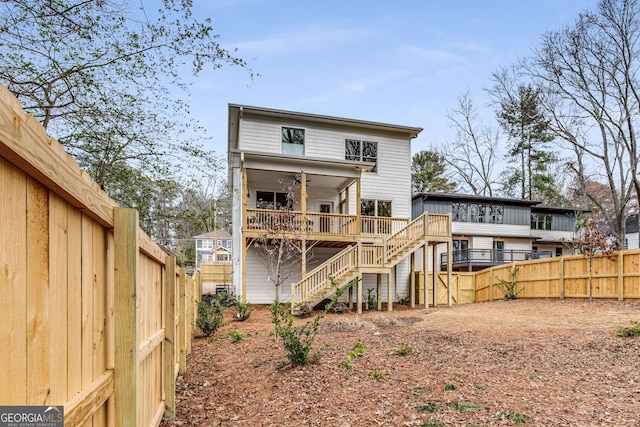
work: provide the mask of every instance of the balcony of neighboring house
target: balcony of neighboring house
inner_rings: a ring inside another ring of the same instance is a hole
[[[463,249],[451,252],[451,265],[454,270],[463,271],[474,271],[498,265],[520,261],[532,260],[553,257],[553,252],[544,250],[520,250],[498,249]],[[443,253],[440,260],[442,269],[446,269],[448,259],[446,253]]]

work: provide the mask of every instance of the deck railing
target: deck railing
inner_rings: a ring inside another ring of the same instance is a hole
[[[285,210],[255,209],[247,209],[247,229],[265,232],[280,232],[284,231],[302,234],[317,234],[331,236],[344,236],[377,235],[381,236],[390,235],[397,232],[407,225],[409,221],[407,218],[379,217],[361,216],[360,232],[358,228],[357,216],[344,214],[309,212],[304,213],[300,211]]]
[[[291,294],[291,301],[293,307],[302,302],[307,301],[314,296],[322,292],[331,288],[329,277],[334,277],[338,282],[345,275],[357,268],[358,246],[354,245],[346,248],[338,253],[310,272],[299,282],[292,285]]]
[[[383,244],[367,244],[361,243],[349,247],[343,250],[307,274],[300,282],[292,284],[291,295],[291,300],[294,307],[299,303],[316,299],[318,294],[326,292],[331,287],[329,276],[335,277],[340,284],[345,284],[340,280],[361,268],[394,266],[393,258],[400,253],[426,236],[448,236],[450,220],[448,215],[434,215],[426,213],[404,227],[385,240]],[[378,222],[376,226],[383,224],[392,228],[398,223],[390,222]]]
[[[465,265],[493,265],[520,261],[533,260],[546,258],[550,258],[554,255],[552,251],[520,250],[490,249],[462,249],[464,250],[453,251],[451,255],[451,261],[454,266]],[[441,254],[441,265],[447,265],[447,253]]]

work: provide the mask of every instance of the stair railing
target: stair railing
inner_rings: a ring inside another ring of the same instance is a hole
[[[300,282],[291,284],[291,302],[293,307],[302,302],[308,301],[310,297],[314,296],[320,292],[331,287],[329,276],[339,281],[341,277],[357,268],[358,253],[357,246],[351,246],[344,249],[305,275]]]

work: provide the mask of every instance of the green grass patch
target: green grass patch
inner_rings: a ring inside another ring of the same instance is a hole
[[[392,349],[391,353],[392,355],[401,356],[405,356],[411,353],[412,352],[412,348],[411,347],[408,343],[404,342],[403,342],[399,348]]]
[[[516,413],[514,413],[510,411],[502,411],[497,414],[497,419],[504,420],[508,420],[513,422],[517,424],[526,423],[528,422],[530,418],[528,416]]]
[[[476,411],[482,409],[482,406],[471,402],[461,401],[457,401],[459,402],[454,402],[450,404],[451,407],[456,410],[460,412]]]
[[[631,321],[629,322],[633,325],[630,327],[623,327],[617,330],[617,337],[624,338],[630,338],[640,336],[640,323],[637,321]]]
[[[438,409],[436,405],[432,403],[428,403],[416,406],[415,405],[415,409],[419,412],[424,413],[432,413],[437,411]]]
[[[390,374],[389,370],[385,368],[380,368],[370,371],[369,376],[370,379],[376,381],[384,379],[386,379]]]

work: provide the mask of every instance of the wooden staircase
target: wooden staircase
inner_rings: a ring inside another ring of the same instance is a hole
[[[361,243],[347,247],[305,275],[300,282],[292,284],[291,293],[291,304],[294,311],[303,303],[308,303],[313,307],[333,294],[335,289],[329,277],[334,279],[335,285],[341,287],[360,276],[361,268],[392,268],[425,243],[425,238],[436,236],[440,238],[450,237],[450,217],[446,215],[434,215],[425,213],[394,234],[384,239],[383,244],[365,244]]]

